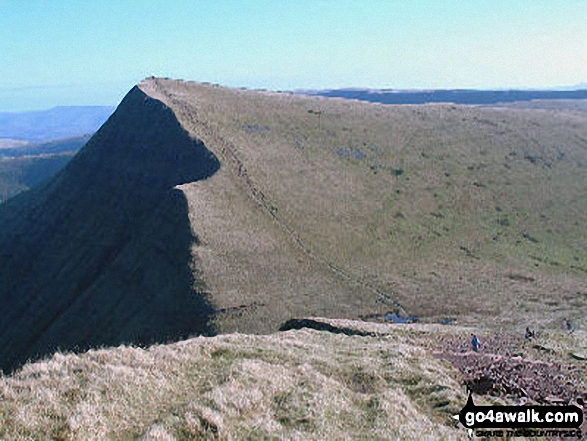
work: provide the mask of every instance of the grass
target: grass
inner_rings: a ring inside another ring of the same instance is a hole
[[[347,335],[309,329],[293,330],[266,335],[231,334],[213,337],[199,337],[175,343],[142,348],[121,346],[116,348],[91,350],[80,354],[58,354],[39,362],[28,364],[10,376],[0,376],[0,438],[10,440],[49,439],[74,440],[129,439],[160,440],[215,439],[223,440],[244,439],[466,439],[466,432],[450,417],[460,411],[467,398],[458,371],[432,355],[448,339],[467,343],[473,328],[422,324],[393,325],[346,320],[316,319],[337,327],[368,332],[370,336]],[[532,359],[565,364],[576,363],[570,354],[585,351],[587,340],[584,330],[569,334],[558,331],[545,331],[539,337],[540,346],[526,344],[519,347],[519,353]],[[476,405],[514,404],[505,398],[476,396]]]
[[[0,436],[4,439],[195,439],[358,439],[423,439],[454,438],[460,435],[450,417],[462,407],[465,397],[452,369],[432,357],[401,332],[371,337],[346,336],[311,330],[298,330],[264,336],[228,335],[211,338],[201,337],[169,345],[157,345],[147,349],[124,347],[92,351],[82,354],[58,354],[44,361],[30,364],[11,376],[0,378]]]
[[[553,308],[553,302],[564,298],[578,302],[587,290],[587,257],[585,224],[587,209],[585,169],[586,114],[572,110],[497,108],[445,105],[389,106],[344,100],[294,96],[290,94],[237,90],[188,82],[154,79],[140,84],[145,91],[170,106],[185,128],[219,157],[224,167],[211,180],[182,186],[190,204],[192,227],[207,246],[192,250],[218,306],[242,304],[251,296],[265,299],[250,321],[240,327],[230,317],[217,317],[218,329],[264,329],[289,315],[304,315],[295,301],[302,298],[303,309],[340,317],[357,316],[380,305],[373,289],[399,302],[407,311],[433,320],[449,314],[508,325],[522,319],[557,322],[564,316],[581,316],[573,307]],[[354,293],[337,286],[320,268],[334,270],[335,281],[352,282]],[[506,277],[513,271],[535,279],[538,283],[523,283]],[[329,303],[325,290],[335,299],[335,305]],[[326,279],[329,289],[317,282]],[[538,305],[528,299],[541,298]]]
[[[530,356],[567,363],[585,354],[585,310],[587,306],[587,197],[586,165],[587,113],[572,110],[446,106],[391,106],[234,89],[152,78],[133,91],[125,105],[56,179],[30,196],[23,195],[3,205],[2,217],[19,228],[2,233],[11,254],[3,256],[6,294],[18,307],[5,303],[6,314],[30,324],[29,315],[51,332],[28,335],[25,326],[4,326],[5,356],[50,351],[61,344],[93,346],[98,337],[111,344],[160,333],[168,340],[179,328],[185,335],[197,325],[226,335],[142,348],[123,346],[77,354],[60,353],[0,378],[0,437],[7,439],[356,439],[450,439],[464,436],[451,419],[466,399],[456,371],[430,354],[445,336],[467,340],[473,330],[482,336],[503,329],[522,335],[525,325],[540,330],[543,349],[524,348]],[[454,317],[462,327],[431,325],[394,326],[338,320],[338,324],[358,327],[377,335],[363,338],[308,330],[271,333],[291,317],[353,318],[395,310],[400,306],[426,323]],[[571,336],[556,330],[565,317],[580,329]],[[211,313],[212,323],[193,300],[194,286]],[[9,267],[23,268],[22,261],[39,271],[15,274]],[[36,348],[24,348],[14,336],[35,340]],[[26,283],[39,288],[31,308]],[[122,250],[117,247],[128,232],[130,240]],[[214,163],[192,176],[207,160]]]

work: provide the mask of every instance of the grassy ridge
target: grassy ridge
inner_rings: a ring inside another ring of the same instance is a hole
[[[165,80],[149,80],[140,86],[174,109],[183,126],[219,156],[231,178],[289,234],[318,261],[347,275],[351,279],[385,293],[413,313],[431,316],[464,315],[477,319],[515,323],[520,319],[556,322],[587,308],[587,231],[582,227],[587,220],[587,207],[585,169],[587,165],[587,114],[575,111],[469,107],[449,105],[393,106],[221,88],[216,86]],[[236,287],[220,280],[217,300]],[[208,240],[236,233],[216,226]],[[206,216],[192,222],[195,231],[205,230]]]

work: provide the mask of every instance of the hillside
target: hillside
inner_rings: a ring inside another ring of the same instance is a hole
[[[107,119],[115,109],[109,106],[59,106],[47,110],[23,112],[0,112],[0,138],[10,138],[34,141],[46,141],[80,136],[90,133],[94,133]]]
[[[492,327],[557,326],[564,316],[580,326],[587,306],[587,192],[587,113],[570,110],[486,108],[452,105],[393,106],[265,92],[238,90],[180,81],[148,79],[132,90],[109,120],[53,180],[0,206],[0,315],[0,361],[7,371],[31,357],[51,353],[57,348],[76,349],[130,342],[142,344],[178,339],[193,334],[274,332],[288,318],[311,315],[344,318],[369,317],[391,311],[417,315],[426,322],[456,316],[461,323]]]
[[[169,81],[154,81],[146,83],[157,96],[175,109],[181,123],[211,148],[256,202],[311,255],[361,285],[371,287],[399,302],[409,312],[419,315],[466,315],[487,322],[549,321],[566,314],[576,315],[585,308],[586,230],[585,170],[587,150],[584,112],[476,108],[450,105],[386,106],[333,99],[308,98],[282,94],[241,91]],[[232,227],[220,232],[217,223],[207,236],[206,216],[194,217],[193,227],[216,254],[224,242],[212,240],[229,235]],[[219,191],[223,184],[209,190],[201,184],[183,187],[195,211],[205,191]],[[218,292],[235,288],[210,270],[209,286],[218,281]],[[220,174],[205,182],[211,186]]]
[[[82,355],[57,355],[51,359],[27,366],[13,378],[0,378],[0,438],[11,438],[106,439],[261,439],[273,437],[292,439],[353,439],[366,436],[385,439],[436,439],[440,435],[456,437],[459,433],[449,416],[459,411],[465,399],[465,392],[452,377],[453,371],[426,352],[403,333],[378,337],[351,337],[316,331],[302,330],[262,336],[235,334],[210,338],[198,338],[170,345],[157,345],[147,349],[121,347],[116,349],[91,351]]]
[[[32,187],[51,177],[64,167],[78,150],[82,147],[89,138],[89,136],[72,138],[44,143],[5,143],[3,148],[0,148],[0,203],[15,195]]]
[[[7,158],[0,158],[0,203],[1,203],[17,194],[27,190],[33,186],[56,174],[72,157],[73,153],[68,154],[50,155],[39,155],[31,157]]]

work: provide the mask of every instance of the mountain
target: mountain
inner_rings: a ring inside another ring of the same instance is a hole
[[[3,300],[0,339],[2,367],[11,366],[18,360],[59,347],[80,348],[99,343],[112,344],[122,341],[147,342],[173,334],[184,335],[189,331],[204,333],[207,309],[202,297],[194,293],[187,265],[192,234],[188,222],[185,200],[173,186],[206,177],[218,167],[218,161],[183,131],[169,109],[149,98],[137,88],[127,96],[120,108],[58,175],[44,185],[10,200],[0,207],[0,223],[6,226],[0,234],[2,268],[0,272]]]
[[[386,89],[382,90],[370,89],[342,89],[311,91],[301,91],[312,96],[335,97],[388,104],[415,104],[438,103],[448,103],[478,105],[485,105],[526,102],[537,100],[587,100],[587,88],[578,86],[572,90],[470,90],[466,89],[428,90],[400,90]]]
[[[59,106],[48,110],[25,112],[0,112],[0,138],[10,138],[34,141],[44,141],[75,137],[95,132],[107,119],[113,112],[114,108],[109,106]]]
[[[587,114],[572,111],[477,107],[454,105],[393,106],[281,93],[248,91],[180,81],[149,78],[130,91],[113,115],[59,174],[45,183],[0,205],[0,362],[4,371],[60,348],[66,350],[124,343],[144,344],[179,339],[190,335],[238,332],[269,333],[291,317],[378,318],[391,311],[393,316],[419,316],[422,322],[456,318],[463,324],[500,327],[529,322],[554,327],[563,317],[580,323],[587,307],[587,233],[583,227],[587,220]]]

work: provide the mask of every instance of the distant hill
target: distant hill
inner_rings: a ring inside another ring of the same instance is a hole
[[[587,100],[587,89],[583,88],[579,90],[542,90],[538,91],[526,90],[457,90],[416,90],[412,91],[398,90],[354,89],[343,89],[311,91],[304,91],[303,93],[314,96],[335,97],[388,104],[415,104],[438,103],[448,103],[478,105],[487,105],[501,103],[509,103],[539,100]]]
[[[0,138],[11,138],[35,141],[44,141],[75,137],[95,132],[107,119],[114,112],[114,107],[106,106],[62,106],[42,111],[20,112],[0,112]]]
[[[0,148],[0,203],[36,185],[53,176],[65,166],[73,156],[89,140],[89,135],[80,137],[43,143],[23,143],[10,147]]]
[[[57,349],[76,349],[123,343],[143,344],[180,339],[190,335],[239,332],[270,333],[291,317],[376,318],[388,313],[419,316],[422,322],[457,318],[461,324],[497,328],[529,322],[553,327],[565,318],[580,324],[587,308],[587,198],[587,113],[557,109],[490,108],[455,105],[398,106],[280,93],[247,91],[173,80],[148,79],[131,90],[116,111],[61,172],[47,182],[0,204],[0,367],[7,370]]]
[[[45,155],[65,153],[76,152],[80,150],[87,141],[91,138],[91,134],[87,134],[82,136],[36,143],[34,142],[27,142],[8,147],[0,148],[0,158],[13,158],[27,156]]]

